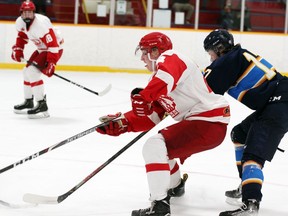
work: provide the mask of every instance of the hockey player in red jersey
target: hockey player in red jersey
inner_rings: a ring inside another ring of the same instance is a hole
[[[14,106],[14,112],[18,114],[28,114],[28,118],[44,118],[49,117],[48,108],[46,101],[46,96],[44,93],[44,83],[41,77],[41,72],[49,77],[53,75],[55,70],[55,66],[62,54],[63,50],[61,46],[63,39],[60,34],[59,30],[53,27],[48,17],[35,13],[35,4],[31,1],[24,1],[20,8],[21,16],[16,19],[16,28],[18,32],[16,43],[12,48],[12,59],[18,62],[24,61],[24,48],[29,40],[33,42],[37,48],[32,54],[23,70],[24,84],[24,103]],[[37,103],[34,107],[34,99]]]
[[[117,136],[126,132],[148,131],[163,119],[165,114],[169,115],[177,122],[161,130],[146,141],[143,147],[143,152],[149,188],[151,204],[149,208],[132,211],[132,216],[166,216],[170,215],[170,196],[180,196],[184,194],[185,177],[181,179],[179,167],[175,159],[179,157],[181,164],[193,154],[214,148],[221,144],[225,136],[230,116],[229,105],[222,95],[214,94],[208,86],[201,72],[197,66],[193,61],[172,49],[172,43],[167,35],[158,32],[153,32],[145,35],[140,41],[136,51],[141,52],[141,60],[146,64],[146,68],[153,73],[150,80],[145,88],[135,88],[131,93],[132,110],[127,112],[119,119],[110,122],[108,126],[103,127],[96,129],[99,133]],[[105,119],[112,117],[108,115],[101,119]]]

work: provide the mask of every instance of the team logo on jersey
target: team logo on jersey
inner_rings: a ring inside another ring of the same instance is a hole
[[[160,96],[158,100],[157,100],[162,107],[167,111],[165,112],[168,112],[172,118],[178,115],[179,113],[180,112],[176,110],[176,105],[174,101],[171,97],[167,96]]]
[[[281,99],[281,95],[279,96],[271,96],[269,100],[269,102],[274,102],[282,100]]]

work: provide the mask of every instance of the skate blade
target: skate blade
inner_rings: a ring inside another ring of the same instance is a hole
[[[31,119],[37,119],[46,118],[50,117],[49,113],[46,111],[47,112],[42,112],[35,114],[28,114],[28,118]]]
[[[18,110],[14,109],[14,113],[17,114],[23,114],[21,115],[27,114],[28,109]]]
[[[226,203],[230,204],[229,205],[241,207],[243,204],[241,200],[243,198],[240,198],[236,199],[238,198],[233,198],[227,197],[226,199]]]

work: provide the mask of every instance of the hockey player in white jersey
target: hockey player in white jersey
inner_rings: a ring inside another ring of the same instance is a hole
[[[164,117],[166,112],[177,122],[161,130],[146,141],[143,147],[143,155],[145,163],[150,195],[150,199],[152,203],[151,207],[132,211],[132,216],[170,216],[170,197],[183,195],[184,189],[185,179],[181,179],[179,167],[175,159],[179,157],[181,164],[189,157],[194,154],[214,148],[221,144],[225,137],[227,128],[230,118],[229,105],[223,96],[213,93],[207,84],[205,79],[200,70],[193,61],[172,49],[172,43],[167,35],[159,32],[153,32],[144,36],[140,41],[137,49],[141,54],[141,59],[149,71],[153,72],[149,82],[144,89],[140,88],[136,88],[131,92],[132,109],[124,114],[121,118],[110,122],[108,126],[104,126],[96,129],[99,133],[117,136],[126,132],[130,132],[147,131],[160,122]],[[104,119],[111,118],[108,114]]]
[[[37,48],[32,54],[23,70],[24,86],[24,103],[14,106],[14,112],[17,114],[28,114],[28,118],[44,118],[49,117],[48,108],[44,91],[44,83],[41,77],[42,73],[50,77],[54,74],[55,66],[62,54],[63,50],[61,46],[63,42],[63,40],[58,29],[54,28],[48,17],[35,13],[35,6],[33,2],[25,0],[20,7],[21,16],[16,19],[16,29],[18,33],[16,40],[16,44],[12,47],[12,59],[18,62],[24,61],[24,46],[31,40]],[[37,102],[34,107],[34,101]]]

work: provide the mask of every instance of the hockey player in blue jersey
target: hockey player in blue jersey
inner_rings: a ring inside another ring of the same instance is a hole
[[[259,206],[262,196],[261,190],[264,178],[263,172],[263,168],[266,161],[271,161],[275,153],[282,138],[288,130],[288,78],[282,75],[266,60],[260,56],[242,48],[240,44],[234,45],[234,40],[232,35],[226,30],[218,29],[211,32],[204,40],[204,49],[210,55],[212,63],[206,68],[204,73],[208,84],[215,93],[222,94],[227,93],[235,99],[255,111],[240,123],[233,128],[231,132],[231,139],[234,144],[237,166],[241,180],[241,184],[236,190],[226,191],[225,196],[232,198],[238,198],[242,197],[242,206],[238,209],[231,211],[220,212],[220,216],[254,216],[258,214]]]

